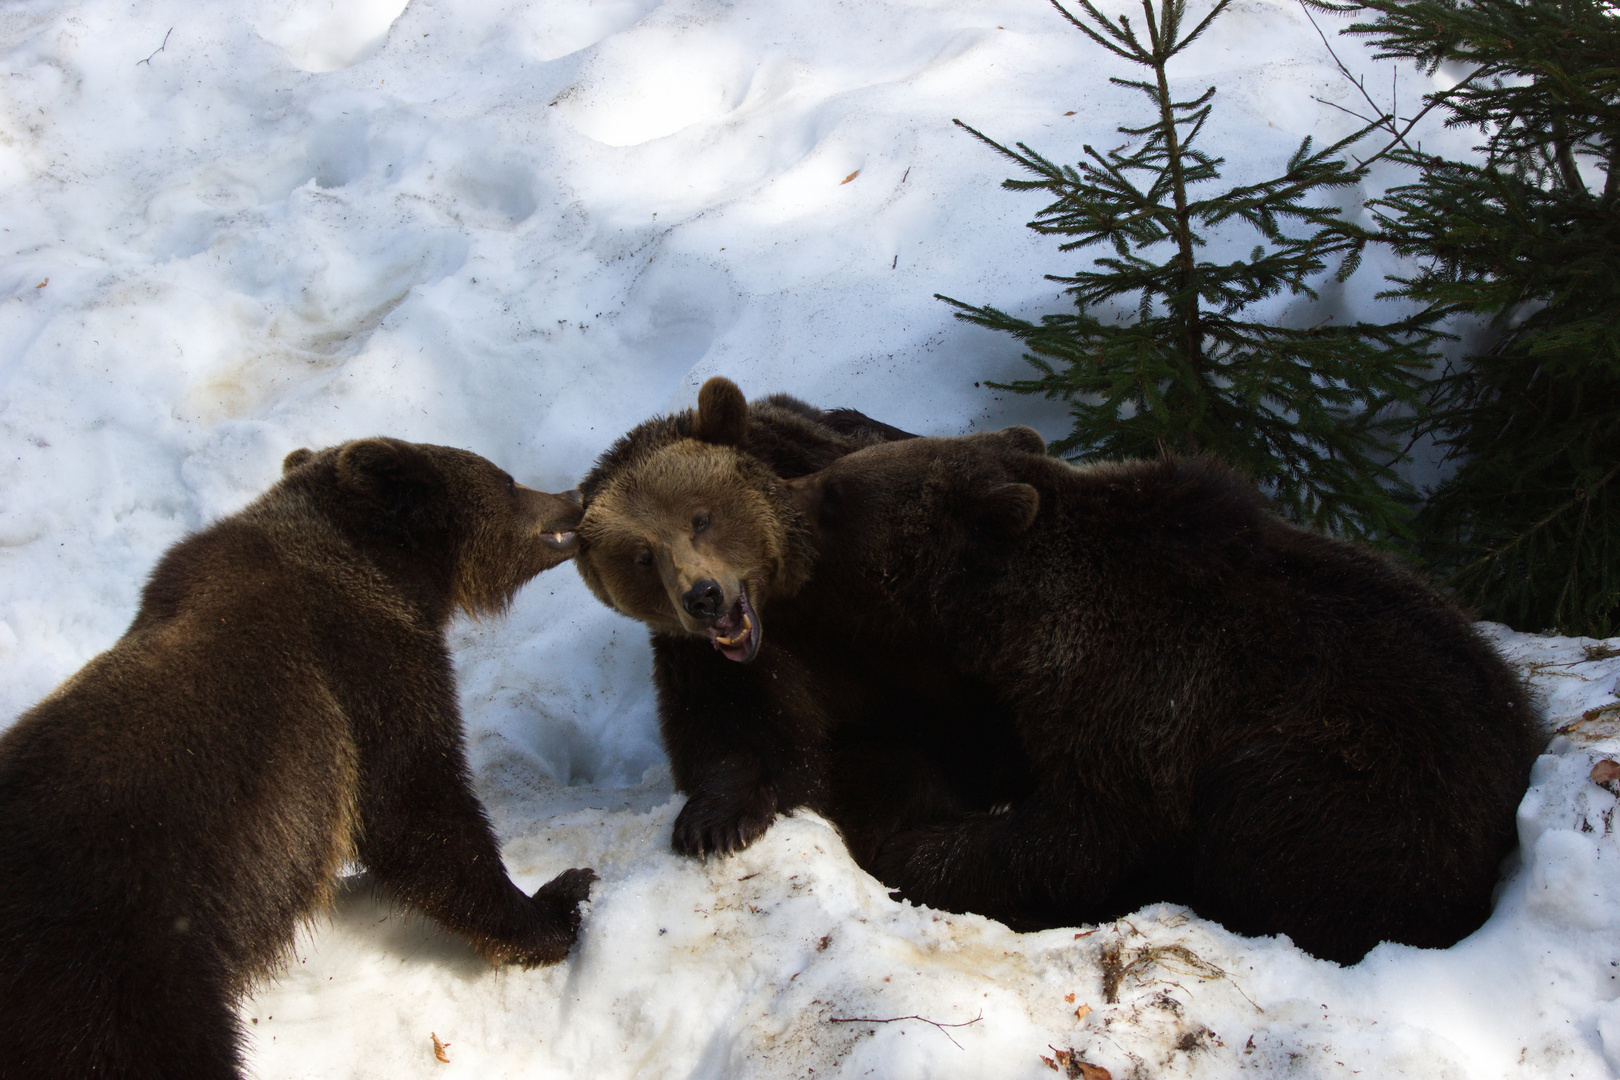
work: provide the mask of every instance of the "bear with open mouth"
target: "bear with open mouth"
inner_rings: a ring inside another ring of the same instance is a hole
[[[717,376],[701,387],[697,408],[646,421],[619,440],[580,483],[584,505],[576,567],[592,591],[609,606],[650,626],[662,733],[677,789],[690,796],[676,820],[671,844],[680,853],[699,855],[741,849],[761,835],[778,813],[806,806],[837,824],[858,861],[867,861],[885,835],[904,823],[969,809],[986,809],[1022,790],[1023,766],[1011,738],[958,739],[997,707],[982,687],[926,653],[892,665],[850,638],[838,615],[801,619],[803,593],[814,590],[811,537],[784,484],[864,447],[912,439],[909,434],[849,409],[821,410],[782,394],[749,404],[735,384]],[[909,648],[903,634],[892,644],[903,653]]]
[[[831,818],[861,866],[914,902],[991,916],[1020,931],[1103,921],[1156,901],[1180,902],[1242,934],[1280,934],[1321,958],[1353,963],[1381,940],[1444,948],[1484,922],[1541,736],[1522,684],[1450,601],[1388,557],[1285,523],[1243,477],[1210,460],[1172,459],[1077,467],[1051,457],[1030,428],[950,439],[901,438],[877,428],[856,431],[856,441],[775,466],[764,446],[770,406],[749,406],[732,383],[705,383],[696,413],[652,421],[622,439],[586,480],[578,569],[600,598],[652,627],[661,724],[677,787],[689,796],[674,826],[673,847],[694,856],[747,847],[780,812],[806,806]]]

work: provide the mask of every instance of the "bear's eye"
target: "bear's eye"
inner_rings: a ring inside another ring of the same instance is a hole
[[[639,567],[650,567],[653,563],[653,557],[651,551],[646,548],[642,548],[637,551],[633,557],[634,564]]]
[[[510,474],[505,475],[505,485],[508,492],[515,492],[516,485],[515,480]]]
[[[692,529],[694,534],[702,533],[710,523],[710,515],[705,512],[700,512],[694,516],[692,523]]]

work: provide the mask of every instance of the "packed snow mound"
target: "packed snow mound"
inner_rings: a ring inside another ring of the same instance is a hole
[[[1620,843],[1614,790],[1591,779],[1594,762],[1620,756],[1620,740],[1603,722],[1619,714],[1620,643],[1530,636],[1487,625],[1486,630],[1529,676],[1536,698],[1578,709],[1538,762],[1519,817],[1521,847],[1485,927],[1447,951],[1383,944],[1350,969],[1312,958],[1283,938],[1243,939],[1174,905],[1155,905],[1112,923],[1019,935],[990,920],[898,904],[850,859],[834,829],[812,814],[784,817],[748,851],[703,862],[670,853],[670,831],[680,803],[661,764],[632,787],[558,786],[517,765],[499,738],[482,742],[481,792],[506,840],[505,859],[520,885],[535,887],[566,866],[592,864],[601,874],[575,956],[563,967],[531,972],[491,969],[463,944],[376,901],[360,876],[350,879],[331,922],[300,943],[288,972],[246,1004],[261,1076],[444,1076],[430,1037],[446,1042],[450,1064],[468,1076],[603,1077],[1048,1077],[1060,1051],[1124,1077],[1323,1076],[1508,1077],[1534,1073],[1604,1078],[1620,1059],[1619,952]]]

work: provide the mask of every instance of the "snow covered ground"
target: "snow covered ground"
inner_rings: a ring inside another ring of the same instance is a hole
[[[1044,274],[1073,264],[1022,226],[1039,201],[999,190],[1004,164],[949,123],[953,116],[1066,161],[1140,116],[1136,97],[1105,82],[1122,71],[1037,0],[412,0],[145,0],[7,0],[0,26],[0,724],[16,715],[123,632],[146,572],[169,542],[246,502],[274,479],[286,451],[377,433],[471,447],[551,491],[569,487],[613,437],[649,414],[691,403],[703,378],[723,372],[754,394],[783,389],[933,434],[1031,421],[1054,437],[1067,427],[1059,409],[979,387],[1024,371],[1012,342],[953,321],[935,291],[1034,315],[1058,304]],[[1620,866],[1612,794],[1588,779],[1594,760],[1620,754],[1620,644],[1499,634],[1543,696],[1554,738],[1521,811],[1522,864],[1511,867],[1493,920],[1467,941],[1439,953],[1385,945],[1350,970],[1311,959],[1281,940],[1244,940],[1168,906],[1111,925],[1018,936],[989,921],[898,905],[853,865],[824,821],[787,818],[745,854],[700,865],[667,852],[675,798],[656,738],[644,633],[598,606],[566,567],[530,584],[507,620],[455,629],[472,753],[514,877],[531,888],[568,865],[602,873],[576,956],[549,971],[492,970],[432,928],[376,905],[357,882],[299,946],[295,963],[245,1004],[259,1077],[1046,1077],[1069,1049],[1116,1076],[1610,1077],[1620,1066]],[[1181,87],[1222,86],[1207,138],[1237,180],[1274,167],[1307,131],[1332,138],[1352,121],[1312,98],[1356,102],[1295,4],[1239,0],[1181,67]],[[1379,279],[1369,272],[1328,301],[1364,313]],[[1339,53],[1382,88],[1392,76],[1344,43]],[[1424,83],[1407,71],[1398,92],[1409,106]]]

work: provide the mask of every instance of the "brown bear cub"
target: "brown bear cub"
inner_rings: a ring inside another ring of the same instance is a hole
[[[1284,934],[1315,955],[1349,964],[1382,940],[1444,948],[1485,920],[1503,859],[1515,846],[1515,812],[1542,740],[1520,681],[1452,604],[1393,560],[1283,522],[1242,477],[1205,459],[1139,461],[1078,468],[1047,456],[1036,432],[1017,427],[997,434],[912,441],[862,450],[790,485],[818,556],[794,620],[841,622],[843,635],[881,656],[899,639],[924,642],[949,665],[984,682],[1007,710],[1036,782],[1006,813],[961,813],[890,834],[872,860],[874,874],[920,904],[990,915],[1022,929],[1101,921],[1154,901],[1178,901],[1242,934]],[[824,666],[809,678],[839,679],[838,669]]]
[[[782,480],[810,473],[864,446],[912,437],[851,409],[822,411],[782,394],[749,405],[734,384],[715,377],[700,390],[698,408],[647,421],[619,440],[581,483],[585,506],[577,568],[599,599],[650,626],[662,732],[676,787],[690,796],[673,829],[674,850],[694,855],[735,850],[756,840],[780,811],[806,805],[832,817],[857,852],[917,807],[989,806],[996,795],[983,744],[968,750],[948,737],[953,723],[983,724],[980,711],[994,706],[929,657],[916,656],[906,672],[870,672],[861,682],[805,665],[789,638],[779,638],[767,606],[801,591],[813,565],[809,536]]]
[[[750,404],[730,381],[714,377],[700,391],[698,408],[647,421],[619,440],[581,483],[585,506],[577,568],[594,593],[612,608],[650,625],[662,734],[678,790],[690,796],[674,826],[672,845],[680,853],[698,855],[744,848],[766,829],[779,811],[809,806],[834,820],[863,866],[879,840],[901,824],[970,809],[985,810],[1023,789],[1020,757],[1004,723],[969,739],[997,707],[982,686],[949,669],[940,657],[920,651],[887,668],[856,663],[830,677],[817,649],[843,634],[839,627],[812,628],[764,617],[765,606],[803,590],[814,559],[809,536],[782,480],[805,475],[865,446],[914,437],[849,409],[822,411],[782,394]],[[768,620],[772,645],[762,650]]]
[[[499,612],[526,580],[570,557],[580,510],[570,499],[525,488],[472,452],[378,438],[288,455],[281,481],[247,508],[174,545],[155,568],[128,632],[0,735],[0,1018],[13,1034],[0,1071],[16,1077],[221,1080],[241,1076],[241,1035],[233,1005],[250,981],[273,970],[302,923],[327,901],[336,872],[350,859],[367,869],[378,888],[467,938],[491,959],[535,966],[565,959],[594,873],[568,869],[529,897],[508,879],[487,817],[470,784],[446,627],[454,611]]]

